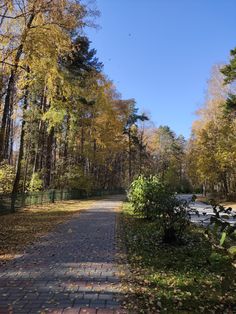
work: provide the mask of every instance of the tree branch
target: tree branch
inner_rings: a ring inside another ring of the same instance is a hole
[[[0,61],[1,64],[5,64],[11,66],[11,67],[15,67],[17,65],[13,64],[12,64],[6,61]],[[24,67],[19,65],[17,66],[26,71],[28,70]]]

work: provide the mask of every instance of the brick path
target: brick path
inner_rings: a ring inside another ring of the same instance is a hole
[[[40,242],[28,248],[23,256],[16,258],[0,270],[0,314],[54,313],[61,314],[114,314],[125,313],[119,307],[119,299],[122,295],[122,289],[119,277],[120,270],[115,261],[115,234],[116,214],[114,209],[121,204],[121,198],[117,196],[98,201],[85,212],[76,214],[67,222],[59,225],[54,232],[42,238]]]

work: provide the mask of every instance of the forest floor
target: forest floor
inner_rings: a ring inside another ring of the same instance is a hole
[[[118,251],[116,236],[117,208],[121,208],[123,196],[112,196],[92,202],[91,201],[58,203],[43,212],[39,209],[39,213],[32,209],[14,215],[2,216],[7,223],[18,230],[12,233],[16,242],[19,240],[15,232],[22,231],[26,237],[26,228],[32,237],[27,236],[28,240],[20,239],[21,245],[16,249],[13,242],[9,242],[14,253],[18,251],[22,253],[22,248],[43,234],[39,240],[26,247],[22,255],[16,256],[10,261],[0,267],[0,314],[43,314],[47,313],[62,314],[122,314],[127,313],[120,309],[120,300],[124,292],[121,280],[125,273],[116,256]],[[66,217],[64,211],[68,209],[69,213]],[[37,225],[33,220],[38,220]],[[26,219],[26,225],[22,222]]]
[[[223,251],[214,249],[204,235],[204,228],[194,224],[190,227],[182,245],[166,245],[162,243],[157,224],[153,222],[149,222],[134,215],[133,211],[128,202],[124,204],[123,215],[122,220],[124,241],[127,247],[127,252],[131,275],[129,293],[126,297],[126,305],[131,313],[146,313],[150,314],[163,313],[179,313],[183,314],[192,313],[220,313],[229,314],[236,313],[236,270],[232,263],[232,259]]]

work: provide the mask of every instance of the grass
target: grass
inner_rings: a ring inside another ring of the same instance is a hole
[[[23,253],[26,246],[40,239],[41,236],[53,230],[58,224],[63,222],[75,213],[89,207],[95,201],[91,200],[86,200],[82,201],[67,201],[44,205],[29,207],[13,214],[0,215],[0,265],[5,263],[9,260],[13,259],[15,256]]]
[[[127,249],[128,259],[131,269],[131,282],[128,288],[129,292],[126,297],[125,305],[131,313],[224,313],[236,313],[236,270],[232,265],[232,260],[223,252],[214,250],[204,236],[204,229],[192,225],[185,239],[185,245],[178,246],[164,245],[161,240],[156,223],[145,221],[144,219],[135,217],[133,213],[132,209],[128,203],[124,203],[123,213],[124,237]]]

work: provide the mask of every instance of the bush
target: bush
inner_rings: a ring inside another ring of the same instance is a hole
[[[129,201],[130,201],[135,213],[144,218],[157,221],[160,227],[160,229],[163,235],[163,241],[168,243],[176,241],[181,239],[183,234],[184,233],[189,222],[187,208],[188,210],[188,205],[186,201],[179,200],[173,192],[171,192],[167,186],[161,182],[157,176],[151,176],[147,178],[143,176],[141,176],[132,182],[129,190],[128,197]]]
[[[29,186],[28,190],[31,192],[41,191],[40,190],[42,189],[43,185],[43,181],[40,177],[40,174],[38,173],[33,173]]]
[[[214,244],[212,245],[219,244],[223,247],[224,246],[227,248],[229,253],[234,256],[236,251],[234,245],[232,246],[230,245],[235,244],[236,228],[236,222],[233,223],[232,220],[228,219],[236,218],[236,214],[233,211],[231,207],[225,207],[221,205],[212,198],[209,202],[213,209],[214,215],[211,216],[210,223],[206,232],[210,241]]]
[[[134,180],[131,184],[128,195],[128,198],[132,205],[135,213],[145,218],[150,219],[154,219],[160,210],[159,206],[163,206],[164,201],[166,200],[167,192],[165,186],[159,180],[156,176],[152,176],[148,178],[144,177],[145,176],[141,176]]]
[[[0,194],[9,194],[12,192],[12,188],[15,176],[15,170],[13,166],[9,165],[5,162],[1,162],[3,163],[0,163]]]
[[[163,208],[161,215],[158,217],[160,222],[160,227],[163,233],[163,238],[164,242],[168,242],[167,243],[176,241],[181,240],[186,231],[187,227],[188,226],[190,222],[190,218],[187,209],[188,209],[188,205],[186,201],[183,201],[178,199],[173,195],[172,195],[167,202],[167,206]]]

